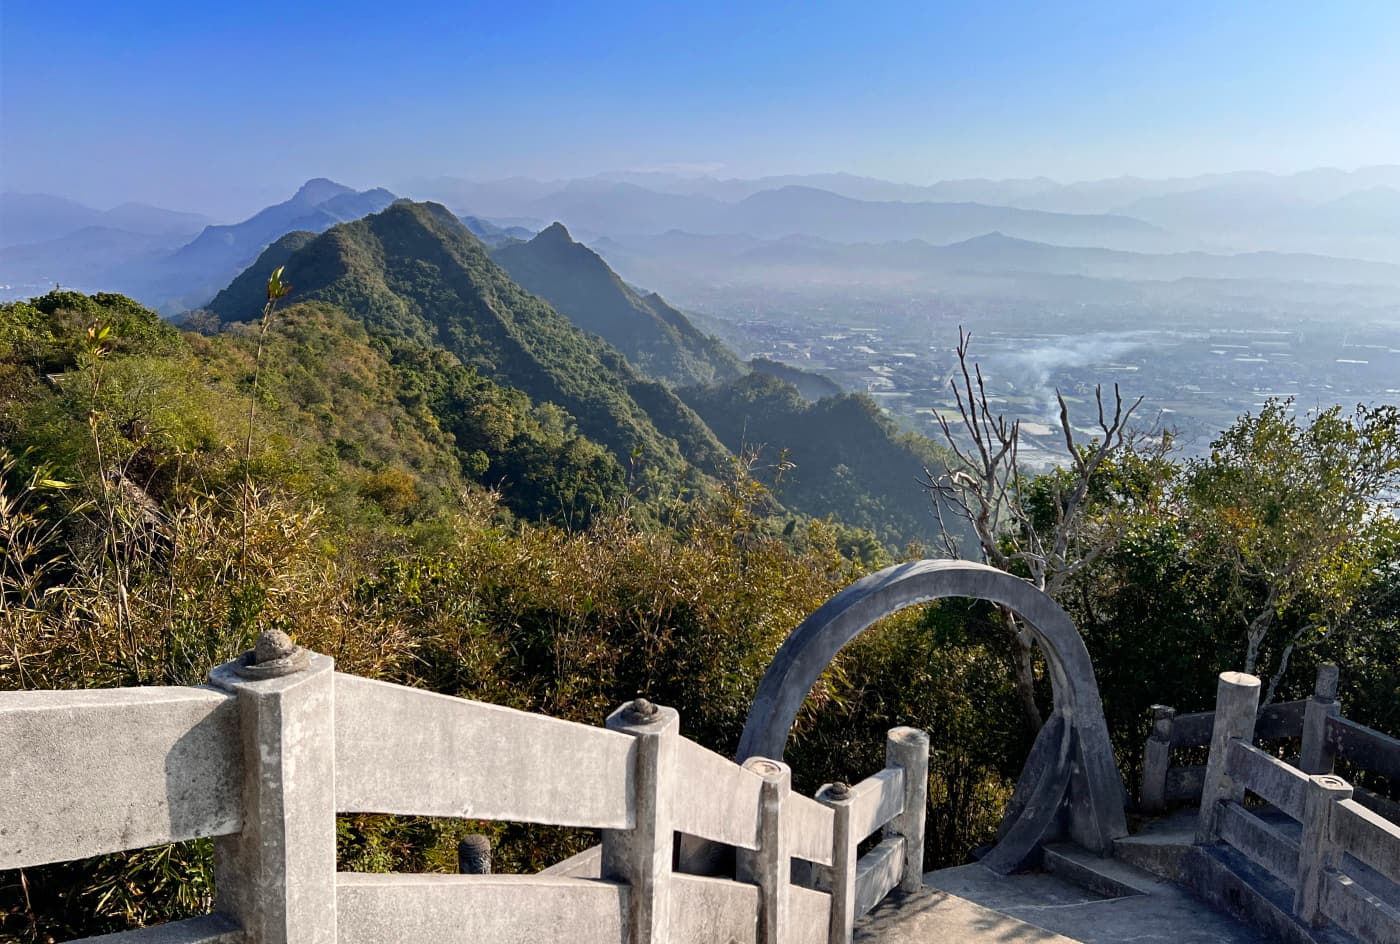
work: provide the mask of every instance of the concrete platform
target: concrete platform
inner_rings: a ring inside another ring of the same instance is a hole
[[[1083,867],[1098,864],[1110,881],[1100,886],[1133,891],[1113,898],[1087,889],[1046,871],[1001,877],[976,864],[927,873],[921,893],[891,897],[858,925],[857,941],[887,944],[1076,944],[1271,944],[1269,936],[1199,902],[1170,883],[1123,864],[1091,858]]]

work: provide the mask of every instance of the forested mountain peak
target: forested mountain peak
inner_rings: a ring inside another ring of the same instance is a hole
[[[529,241],[508,243],[493,248],[492,255],[517,283],[545,299],[584,330],[598,335],[623,352],[634,365],[649,376],[679,385],[703,384],[730,379],[743,372],[737,357],[719,341],[702,333],[681,313],[654,293],[644,295],[625,283],[594,250],[573,240],[563,223],[555,222]]]
[[[523,390],[534,402],[553,403],[567,411],[582,433],[606,445],[620,462],[654,468],[670,480],[685,480],[695,469],[714,472],[724,465],[725,451],[703,423],[663,385],[643,378],[610,345],[589,336],[539,298],[522,289],[491,258],[481,241],[453,214],[440,204],[399,201],[379,212],[310,237],[302,235],[279,240],[211,302],[210,308],[226,321],[248,320],[262,310],[267,274],[282,265],[296,301],[321,301],[337,306],[380,336],[446,349],[495,382]]]

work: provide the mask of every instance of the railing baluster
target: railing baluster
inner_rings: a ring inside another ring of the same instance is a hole
[[[898,836],[905,838],[905,854],[900,889],[909,892],[917,891],[922,885],[928,780],[929,738],[927,732],[911,727],[895,727],[887,733],[887,767],[900,767],[904,773],[904,792],[903,811],[884,827],[885,837]]]
[[[633,785],[634,827],[628,830],[603,830],[602,855],[602,878],[630,884],[630,944],[665,944],[669,939],[673,838],[674,775],[679,735],[679,714],[673,709],[653,705],[642,698],[618,708],[606,721],[607,728],[636,737],[636,755]]]
[[[830,871],[830,888],[831,904],[828,944],[851,944],[855,915],[855,881],[859,838],[853,834],[851,813],[854,798],[848,784],[838,782],[822,786],[816,797],[819,801],[832,808],[834,814],[833,833],[833,859]]]
[[[1340,707],[1337,697],[1339,670],[1335,664],[1326,663],[1318,667],[1314,694],[1305,707],[1299,768],[1309,774],[1330,774],[1334,765],[1334,756],[1327,742],[1327,718],[1340,716]]]
[[[1222,672],[1219,677],[1214,725],[1196,834],[1197,843],[1209,843],[1218,840],[1218,805],[1225,800],[1243,800],[1244,787],[1233,780],[1228,773],[1227,762],[1232,740],[1252,743],[1260,691],[1260,680],[1254,676],[1238,672]]]
[[[1339,867],[1343,851],[1334,838],[1331,823],[1338,809],[1338,801],[1351,798],[1354,789],[1341,778],[1329,774],[1311,776],[1304,803],[1303,829],[1298,860],[1298,877],[1293,906],[1294,913],[1300,920],[1316,928],[1325,920],[1321,908],[1323,888],[1329,870]]]
[[[762,758],[750,758],[742,766],[763,778],[759,812],[759,842],[757,851],[737,850],[736,875],[739,880],[756,884],[760,890],[758,925],[758,944],[789,944],[789,907],[792,864],[786,829],[782,821],[782,808],[791,791],[791,770],[786,764]]]
[[[1160,812],[1166,808],[1166,789],[1167,775],[1171,765],[1172,731],[1176,712],[1174,708],[1163,705],[1152,705],[1152,729],[1145,748],[1139,804],[1144,812]]]
[[[294,647],[283,633],[264,633],[254,654],[213,669],[210,682],[238,697],[244,767],[242,832],[215,839],[215,908],[241,923],[250,944],[333,944],[337,939],[336,902],[336,867],[334,685],[333,659]]]

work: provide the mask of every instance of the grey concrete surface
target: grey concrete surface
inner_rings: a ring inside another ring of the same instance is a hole
[[[334,660],[310,653],[304,668],[289,674],[253,680],[240,673],[240,663],[227,663],[211,671],[210,682],[236,696],[245,779],[242,791],[243,827],[239,833],[215,839],[215,909],[237,921],[255,944],[333,944],[337,943],[334,688]]]
[[[1048,873],[1035,873],[1001,876],[975,864],[925,874],[925,884],[1011,918],[1082,944],[1271,944],[1272,940],[1262,932],[1207,907],[1169,883],[1138,872],[1133,883],[1148,890],[1143,894],[1109,898],[1086,890]],[[995,936],[965,940],[995,942]],[[882,908],[895,906],[893,897]],[[1119,865],[1119,881],[1126,881],[1121,869]]]
[[[336,810],[343,812],[369,812],[458,817],[601,828],[626,828],[631,826],[629,797],[633,744],[630,738],[596,727],[343,674],[336,677]],[[528,784],[528,789],[502,789],[505,783]]]
[[[201,688],[152,687],[136,689],[6,692],[0,710],[0,745],[4,745],[5,761],[0,767],[0,869],[20,868],[204,836],[231,834],[240,828],[240,795],[243,766],[238,744],[238,713],[234,700],[224,693]]]
[[[1059,826],[1060,797],[1064,795],[1071,838],[1092,851],[1109,851],[1114,839],[1128,834],[1124,812],[1126,793],[1116,767],[1089,654],[1069,617],[1051,598],[1026,581],[996,569],[969,561],[923,561],[896,565],[859,580],[826,602],[787,637],[761,682],[737,752],[740,760],[753,756],[780,757],[794,721],[812,686],[842,647],[879,620],[906,607],[946,597],[983,599],[1008,607],[1024,619],[1038,640],[1050,671],[1059,726],[1047,724],[1039,737],[1056,740],[1054,747],[1031,752],[1040,760],[1021,795],[1052,801],[1014,804],[1006,814],[1024,825],[1002,830],[1023,843],[1026,831],[1051,839]],[[1069,758],[1072,763],[1048,763],[1049,758]]]

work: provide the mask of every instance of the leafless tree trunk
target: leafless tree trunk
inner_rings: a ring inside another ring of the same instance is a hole
[[[1056,389],[1068,476],[1053,476],[1049,481],[1053,525],[1048,530],[1036,526],[1027,503],[1029,481],[1019,463],[1020,422],[992,412],[981,367],[968,359],[971,334],[960,329],[957,353],[960,371],[950,383],[957,409],[957,417],[936,414],[945,442],[958,461],[939,476],[926,469],[923,485],[929,490],[941,522],[945,507],[971,527],[984,562],[1009,572],[1026,574],[1035,586],[1055,597],[1075,575],[1114,547],[1119,536],[1113,528],[1100,528],[1089,534],[1085,526],[1090,484],[1106,460],[1135,445],[1128,424],[1143,398],[1126,404],[1116,384],[1108,403],[1102,387],[1096,387],[1099,435],[1088,444],[1077,443],[1065,397]],[[1038,731],[1043,719],[1035,700],[1034,637],[1013,612],[1003,609],[1003,621],[1013,645],[1017,695],[1027,726]],[[944,550],[951,558],[964,556],[945,525]],[[1163,436],[1161,450],[1166,450],[1168,440]]]

